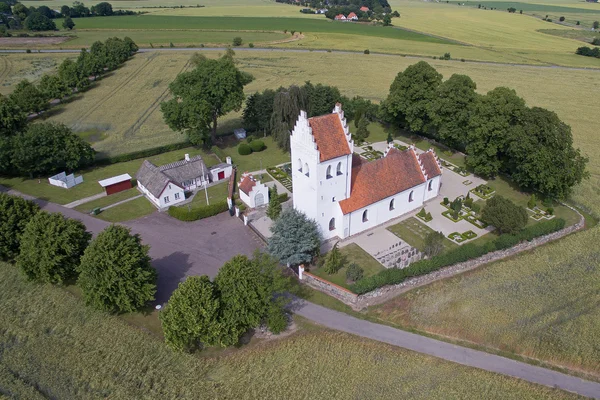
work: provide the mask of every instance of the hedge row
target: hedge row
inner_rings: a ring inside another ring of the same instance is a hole
[[[506,249],[514,246],[523,241],[530,241],[535,238],[541,236],[563,229],[565,225],[565,220],[558,218],[547,221],[544,221],[534,225],[527,227],[517,234],[504,234],[499,236],[496,240],[480,245],[473,243],[468,243],[438,256],[416,262],[403,269],[394,268],[386,269],[375,275],[362,279],[351,286],[350,289],[357,294],[363,294],[384,286],[401,283],[408,278],[427,274],[447,266],[471,260],[493,251]]]
[[[119,155],[113,157],[97,159],[94,161],[94,165],[98,166],[109,165],[133,160],[158,155],[166,152],[183,149],[193,145],[189,142],[181,142],[148,149]]]
[[[193,221],[205,218],[216,215],[229,210],[229,207],[226,200],[218,202],[208,205],[208,206],[193,208],[190,211],[186,206],[181,207],[171,206],[168,210],[168,214],[173,217],[182,221]]]
[[[278,195],[280,202],[282,203],[287,201],[289,197],[287,192],[285,192]]]

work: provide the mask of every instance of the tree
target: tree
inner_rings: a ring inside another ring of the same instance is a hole
[[[390,15],[389,14],[385,14],[387,15],[384,15],[382,20],[383,24],[383,26],[391,26],[392,24],[392,19]]]
[[[436,96],[429,105],[428,112],[429,116],[436,131],[436,135],[442,143],[456,149],[464,149],[467,142],[465,128],[468,124],[471,118],[476,100],[477,100],[476,85],[468,76],[455,74],[447,80],[439,85],[436,91]]]
[[[303,89],[307,97],[307,112],[309,117],[322,115],[331,113],[335,106],[335,104],[341,101],[342,97],[338,88],[333,86],[324,85],[320,84],[314,85],[309,82],[306,82]]]
[[[308,110],[308,97],[305,89],[292,85],[288,89],[280,88],[276,93],[274,97],[273,110],[271,117],[269,126],[275,141],[280,148],[286,151],[290,151],[290,132],[297,120],[301,110]]]
[[[159,317],[161,322],[166,344],[173,349],[179,351],[191,351],[195,349],[216,344],[215,339],[221,336],[220,310],[221,304],[218,291],[215,284],[205,275],[203,276],[190,276],[184,282],[180,283],[178,287],[172,294],[165,308],[160,312]]]
[[[434,68],[424,61],[421,61],[416,64],[410,66],[404,71],[399,73],[390,87],[389,95],[381,106],[381,110],[388,120],[394,121],[403,127],[405,127],[416,133],[427,133],[430,123],[429,113],[427,111],[429,105],[436,96],[436,91],[442,80],[442,75],[437,72]]]
[[[598,21],[594,21],[593,24],[593,28],[594,30],[598,30],[600,27],[600,22]]]
[[[386,142],[389,144],[393,142],[394,141],[391,131],[389,131],[387,137]]]
[[[71,30],[75,27],[75,23],[73,21],[70,16],[66,16],[64,19],[62,24],[63,28]]]
[[[19,253],[19,249],[22,235],[28,223],[39,211],[39,206],[31,201],[26,200],[20,197],[12,196],[4,193],[0,193],[0,260],[6,261],[10,261],[15,259]]]
[[[55,12],[47,6],[43,5],[41,6],[39,6],[36,11],[40,14],[50,19],[56,18],[55,17]]]
[[[40,80],[38,88],[43,95],[47,102],[57,98],[60,102],[65,97],[72,93],[72,91],[58,76],[54,75],[44,74]]]
[[[572,188],[589,175],[585,170],[588,159],[580,154],[580,149],[573,149],[573,140],[570,127],[561,121],[555,113],[539,107],[533,107],[525,112],[521,124],[515,128],[515,139],[511,141],[508,147],[506,167],[512,179],[522,188],[538,192],[547,197],[559,199],[564,199],[572,192]]]
[[[64,5],[62,6],[61,7],[60,12],[65,18],[71,16],[71,9],[69,6],[65,5]],[[63,25],[64,27],[64,22]]]
[[[324,270],[327,274],[331,275],[337,273],[344,265],[346,261],[344,256],[341,253],[338,247],[338,243],[336,242],[331,251],[327,255],[324,264]]]
[[[368,121],[365,117],[362,117],[359,121],[358,125],[358,129],[357,129],[355,134],[354,137],[357,142],[360,143],[364,142],[366,139],[370,134],[369,130],[368,129],[369,122]]]
[[[527,225],[528,215],[524,207],[518,206],[510,200],[501,196],[497,195],[487,201],[482,213],[482,220],[498,229],[499,233],[508,233],[515,234]]]
[[[123,38],[123,40],[128,47],[131,55],[137,52],[139,49],[138,45],[129,37],[127,36]]]
[[[234,37],[233,42],[232,41],[234,47],[235,46],[241,46],[242,44],[242,38],[240,37]]]
[[[532,194],[529,200],[528,201],[528,205],[527,205],[529,209],[533,210],[536,206],[537,204],[537,200],[535,194]]]
[[[27,123],[27,116],[12,98],[0,95],[0,137],[8,137],[13,136],[24,129]]]
[[[14,166],[20,174],[31,177],[65,171],[73,171],[93,163],[95,152],[90,145],[64,125],[52,123],[37,123],[29,125],[26,132],[22,133],[15,139],[13,147],[13,162]]]
[[[318,226],[315,221],[307,218],[306,215],[297,210],[292,208],[282,212],[279,218],[271,228],[273,234],[268,243],[268,250],[270,254],[277,258],[283,263],[294,265],[310,262],[319,252],[321,240],[321,235]]]
[[[280,216],[282,209],[281,201],[278,195],[277,185],[274,185],[270,191],[269,196],[269,203],[266,214],[271,220],[275,221]]]
[[[12,10],[10,5],[8,3],[4,2],[0,2],[0,13],[7,14],[12,14]]]
[[[42,31],[55,30],[57,29],[55,23],[49,18],[37,12],[36,12],[29,15],[24,21],[24,25],[28,30],[33,31]]]
[[[244,86],[251,82],[251,76],[238,70],[231,59],[226,56],[216,60],[206,60],[197,65],[194,70],[179,74],[169,87],[172,96],[171,100],[161,103],[161,110],[166,123],[174,130],[186,132],[191,141],[196,144],[202,142],[207,143],[207,137],[209,133],[212,141],[216,141],[216,135],[218,118],[232,111],[239,111],[245,98],[243,90]]]
[[[94,6],[92,6],[90,11],[94,14],[100,16],[109,16],[113,15],[113,11],[112,6],[110,3],[106,2],[101,2]]]
[[[427,257],[433,257],[439,255],[443,251],[444,247],[443,242],[445,238],[444,234],[440,232],[432,231],[425,236],[424,243],[424,252]]]
[[[359,265],[355,263],[351,263],[347,268],[346,273],[346,278],[348,281],[355,282],[363,278],[364,274],[364,270]]]
[[[243,119],[245,128],[251,131],[268,131],[271,116],[273,112],[273,107],[275,94],[274,90],[267,89],[261,93],[256,93],[251,95],[247,98],[243,114]]]
[[[24,78],[23,80],[19,82],[9,97],[10,99],[26,113],[38,113],[47,108],[49,104],[39,89],[33,84]]]
[[[493,177],[498,174],[506,157],[506,150],[510,142],[515,135],[515,127],[522,121],[526,108],[524,100],[518,96],[514,90],[503,87],[498,87],[489,92],[484,96],[479,96],[474,106],[472,115],[467,128],[467,144],[466,148],[467,154],[466,163],[476,174],[486,177]]]
[[[13,7],[12,11],[13,15],[19,19],[20,21],[24,21],[30,13],[29,9],[26,7],[21,3],[16,3]]]
[[[76,276],[76,269],[79,264],[81,256],[88,245],[92,235],[87,231],[84,224],[78,220],[66,218],[58,213],[48,213],[41,210],[31,218],[20,239],[20,252],[16,259],[16,265],[26,276],[30,280],[42,283],[62,284]]]
[[[81,259],[81,263],[78,269],[79,274],[78,285],[81,289],[86,303],[97,309],[115,313],[133,312],[138,310],[154,299],[156,288],[157,273],[151,264],[151,259],[148,255],[148,246],[142,244],[140,236],[131,234],[129,229],[119,225],[111,225],[99,234],[91,243]]]
[[[79,1],[73,1],[73,6],[70,10],[70,16],[73,17],[86,17],[90,15],[90,10],[86,7],[85,7],[83,3]]]
[[[79,82],[80,77],[78,73],[77,64],[71,59],[66,59],[59,65],[58,72],[58,76],[68,87],[73,88],[77,87],[77,83]]]

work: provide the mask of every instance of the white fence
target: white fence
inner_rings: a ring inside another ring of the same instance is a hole
[[[79,176],[75,177],[74,174],[66,175],[65,171],[58,174],[49,178],[48,179],[50,184],[55,186],[62,187],[68,189],[79,184],[83,182],[83,177]]]

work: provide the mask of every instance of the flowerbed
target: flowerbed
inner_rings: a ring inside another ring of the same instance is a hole
[[[465,232],[464,233],[454,232],[448,235],[448,238],[453,241],[457,243],[461,243],[467,240],[473,239],[477,237],[477,234],[471,230]]]
[[[482,199],[486,200],[490,198],[495,194],[495,190],[491,187],[487,185],[482,184],[473,189],[470,190],[470,193],[472,193]]]
[[[269,167],[268,166],[267,171],[271,176],[282,184],[285,188],[291,192],[293,191],[292,188],[292,181],[291,176],[286,173],[282,168],[278,167]]]

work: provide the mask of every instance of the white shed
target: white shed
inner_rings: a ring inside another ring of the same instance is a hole
[[[240,198],[248,207],[253,208],[264,206],[268,204],[269,200],[269,191],[267,186],[254,178],[253,176],[247,173],[244,173],[241,180],[238,185]]]

